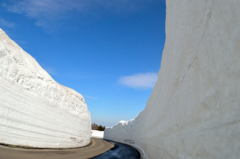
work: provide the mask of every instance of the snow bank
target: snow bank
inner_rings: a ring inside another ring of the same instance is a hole
[[[38,147],[64,148],[71,147],[79,147],[89,144],[91,135],[91,128],[90,115],[83,97],[72,89],[63,86],[54,81],[50,76],[37,62],[6,35],[5,32],[0,29],[0,143],[25,146]]]
[[[103,138],[104,136],[104,131],[92,130],[92,137],[97,138]]]
[[[148,158],[153,159],[227,159],[237,159],[240,155],[239,146],[240,148],[240,98],[240,36],[240,1],[232,0],[212,0],[204,1],[182,0],[167,0],[166,37],[166,42],[160,71],[157,83],[145,109],[135,120],[125,124],[119,124],[109,129],[105,130],[105,138],[132,144],[136,144],[144,150]]]

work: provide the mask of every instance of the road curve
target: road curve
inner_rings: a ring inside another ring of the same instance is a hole
[[[85,147],[80,148],[68,149],[31,149],[15,148],[4,146],[0,146],[0,159],[86,159],[94,157],[107,151],[114,147],[115,146],[111,143],[101,139],[93,138],[91,144]]]

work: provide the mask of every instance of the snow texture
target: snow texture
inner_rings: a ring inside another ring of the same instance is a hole
[[[92,133],[92,137],[97,138],[101,138],[101,140],[104,136],[104,131],[93,130],[91,131]]]
[[[0,143],[23,146],[53,148],[60,148],[79,147],[84,146],[90,143],[91,131],[91,124],[90,115],[83,97],[72,89],[63,86],[54,81],[46,71],[39,65],[35,59],[28,54],[9,38],[4,31],[0,29]]]
[[[240,155],[240,85],[240,28],[240,0],[167,0],[166,35],[166,40],[161,67],[157,83],[145,109],[136,119],[128,123],[120,124],[105,130],[105,138],[140,146],[146,152],[146,158],[156,159],[237,159]]]

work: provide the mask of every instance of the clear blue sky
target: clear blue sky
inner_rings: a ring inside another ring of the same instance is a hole
[[[165,35],[165,0],[54,0],[0,0],[0,27],[6,31],[8,35],[29,53],[52,75],[54,79],[60,83],[76,90],[84,96],[88,104],[94,122],[109,126],[121,120],[128,120],[134,118],[137,114],[143,110],[151,93],[152,87],[156,79],[156,75],[160,67],[161,54],[164,45]]]

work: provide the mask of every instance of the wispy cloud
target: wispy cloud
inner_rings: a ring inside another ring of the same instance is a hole
[[[149,2],[154,0],[17,0],[19,1],[11,0],[6,0],[2,5],[4,8],[11,12],[12,12],[24,15],[35,20],[36,21],[35,25],[42,26],[49,25],[49,22],[54,21],[55,21],[64,17],[69,12],[73,11],[79,13],[85,13],[91,11],[95,8],[101,8],[107,10],[111,10],[115,12],[119,12],[123,11],[124,12],[127,10],[135,10],[136,8],[140,8],[142,7],[144,3]]]
[[[2,27],[13,28],[15,25],[15,23],[14,23],[2,18],[0,18],[0,29]]]
[[[41,27],[46,28],[54,22],[55,22],[63,18],[66,13],[70,11],[82,11],[83,9],[82,7],[86,0],[81,0],[83,1],[77,0],[21,0],[15,1],[11,0],[7,0],[2,6],[3,7],[10,12],[12,12],[18,14],[23,15],[34,20],[36,25]]]
[[[152,88],[156,82],[157,80],[157,73],[139,73],[141,74],[137,74],[126,76],[124,76],[119,79],[120,84],[133,88],[144,88],[144,89],[148,88]]]
[[[81,10],[86,0],[38,0],[20,0],[18,1],[9,1],[4,5],[9,11],[21,14],[23,14],[29,17],[38,19],[45,18],[56,18],[56,16],[62,16],[60,15],[68,11],[75,10]]]

